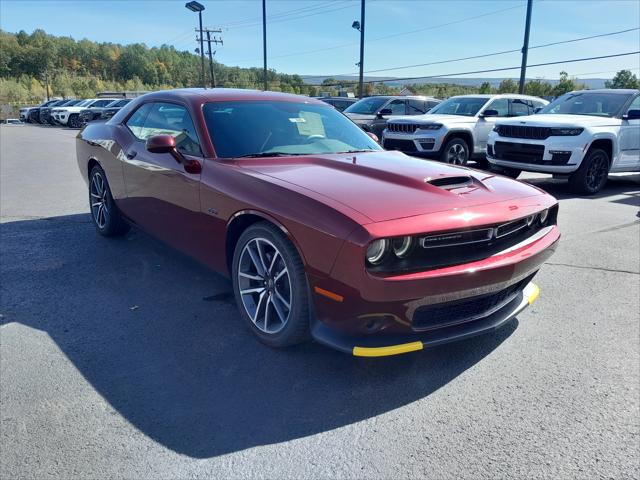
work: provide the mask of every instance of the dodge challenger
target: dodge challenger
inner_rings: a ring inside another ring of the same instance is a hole
[[[258,339],[269,346],[284,347],[311,339],[355,356],[383,356],[413,351],[495,330],[510,321],[536,299],[540,290],[532,281],[542,264],[552,255],[559,239],[557,200],[535,187],[499,175],[413,158],[398,152],[384,151],[373,138],[336,110],[316,99],[287,94],[230,89],[182,89],[146,94],[129,103],[108,121],[89,125],[76,136],[77,158],[81,174],[87,183],[91,216],[98,233],[105,236],[123,235],[132,224],[230,278],[241,318]]]

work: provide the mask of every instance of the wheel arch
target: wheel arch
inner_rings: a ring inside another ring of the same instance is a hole
[[[469,158],[473,157],[474,151],[474,140],[471,131],[465,130],[453,130],[448,132],[443,141],[442,144],[440,153],[442,153],[448,142],[455,138],[459,138],[463,140],[466,144],[469,152]]]
[[[602,138],[596,138],[588,147],[587,152],[591,150],[596,148],[604,150],[607,154],[609,158],[609,169],[611,169],[613,163],[614,151],[615,153],[614,144],[614,139],[610,137],[600,137]]]
[[[303,252],[295,238],[287,228],[278,220],[272,216],[264,212],[253,209],[246,209],[237,212],[231,216],[227,224],[225,240],[226,267],[231,275],[233,258],[238,240],[244,231],[252,225],[259,222],[265,221],[273,225],[285,234],[288,240],[292,243],[304,265],[307,265]]]

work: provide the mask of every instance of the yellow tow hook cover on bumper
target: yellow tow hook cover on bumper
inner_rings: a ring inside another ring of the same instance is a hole
[[[423,349],[423,343],[419,341],[383,347],[359,347],[357,346],[353,347],[353,355],[363,357],[378,357],[394,355],[415,351]]]

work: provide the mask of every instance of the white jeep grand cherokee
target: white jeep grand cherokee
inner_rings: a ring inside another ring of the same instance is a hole
[[[640,91],[628,89],[601,89],[570,92],[558,98],[535,115],[516,119],[499,121],[489,136],[487,147],[487,156],[492,168],[515,178],[522,170],[549,173],[559,176],[568,176],[570,185],[575,192],[586,194],[596,193],[606,184],[608,173],[627,172],[640,172]]]
[[[382,136],[382,146],[388,150],[399,150],[408,154],[440,159],[448,163],[464,165],[473,156],[478,157],[478,163],[486,164],[485,154],[487,138],[497,119],[506,117],[531,115],[535,109],[549,104],[545,100],[535,97],[513,94],[502,95],[466,95],[452,97],[431,109],[427,114],[421,115],[396,117],[388,121]]]

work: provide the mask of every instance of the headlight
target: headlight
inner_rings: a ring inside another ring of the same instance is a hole
[[[441,128],[442,128],[443,125],[441,124],[425,124],[423,125],[419,125],[418,129],[425,130],[437,130]]]
[[[579,135],[583,132],[584,128],[551,128],[551,135],[554,136],[575,136]]]
[[[379,239],[372,242],[367,249],[366,255],[367,261],[374,265],[379,264],[383,260],[388,249],[389,244],[389,240],[385,239]]]
[[[548,213],[549,213],[548,209],[544,209],[540,214],[539,220],[541,224],[545,224],[548,217]]]
[[[411,251],[413,244],[413,239],[409,236],[405,236],[407,237],[396,238],[392,240],[392,248],[395,255],[399,258],[403,258],[407,256]]]

